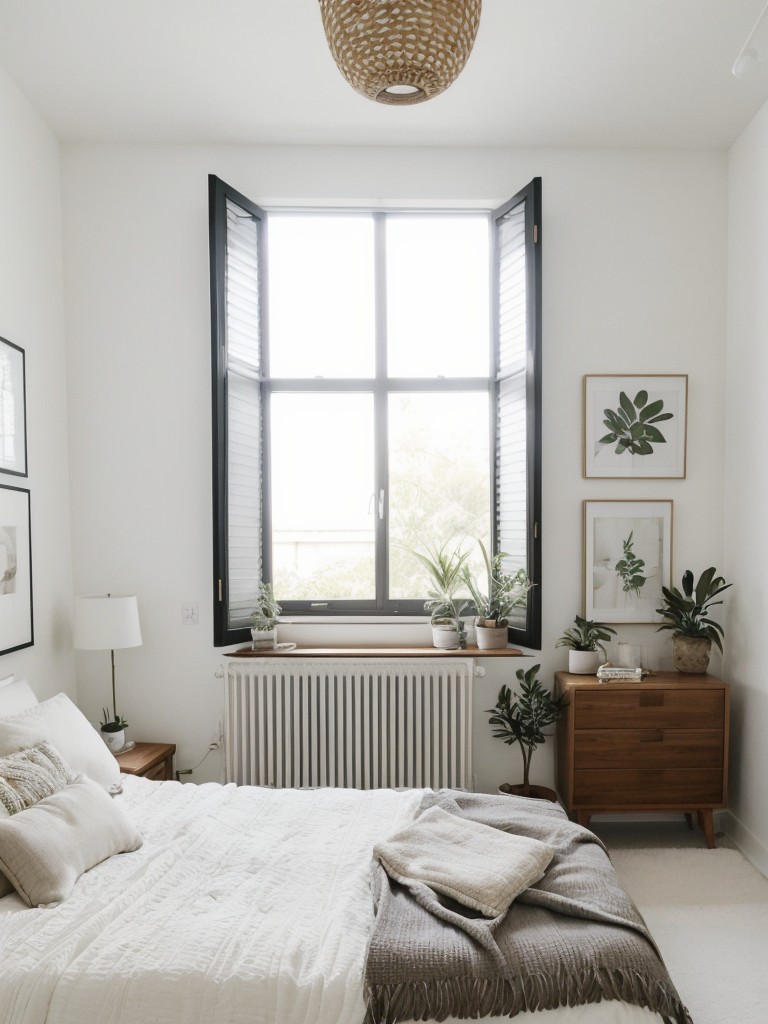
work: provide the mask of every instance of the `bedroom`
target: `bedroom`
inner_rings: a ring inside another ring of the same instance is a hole
[[[323,81],[323,94],[296,96],[301,135],[269,112],[280,65],[266,64],[256,127],[194,137],[190,127],[171,128],[152,104],[152,88],[183,101],[185,90],[168,63],[153,71],[143,45],[150,5],[132,5],[136,21],[97,20],[94,4],[73,5],[0,3],[0,182],[0,335],[26,348],[35,597],[35,646],[3,657],[1,670],[39,681],[40,697],[67,691],[95,721],[106,697],[102,657],[71,649],[72,595],[116,589],[140,597],[143,646],[118,655],[119,680],[132,737],[177,743],[177,766],[195,765],[216,735],[222,700],[210,608],[210,408],[206,177],[211,171],[261,202],[295,199],[498,203],[538,174],[545,189],[544,485],[546,610],[540,659],[547,675],[565,664],[554,643],[581,603],[581,501],[623,494],[621,484],[584,481],[581,474],[581,383],[584,373],[687,372],[691,390],[688,475],[683,482],[648,481],[634,495],[675,499],[674,571],[714,564],[736,583],[725,610],[726,659],[711,669],[731,682],[733,703],[731,785],[726,827],[761,870],[768,870],[766,807],[768,694],[756,659],[763,630],[761,510],[768,486],[761,453],[760,383],[763,378],[768,311],[761,282],[768,268],[768,92],[764,62],[749,81],[732,79],[729,68],[763,5],[754,1],[704,3],[623,5],[621,18],[611,23],[608,3],[579,4],[612,33],[604,47],[591,42],[584,62],[569,62],[567,47],[576,30],[565,2],[547,6],[543,47],[554,65],[534,78],[533,96],[573,94],[574,64],[596,62],[560,134],[472,134],[471,111],[463,111],[466,134],[457,140],[447,113],[431,137],[397,136],[392,112],[359,102],[338,77],[317,24],[306,28],[307,72]],[[612,80],[647,18],[665,41],[659,66],[638,80],[634,116],[595,126],[585,114],[616,90]],[[115,59],[112,47],[128,62],[121,85],[128,95],[147,77],[148,104],[133,122],[125,93],[111,95],[93,134],[64,87],[74,81],[90,104],[99,99],[98,81]],[[481,741],[488,727],[477,710],[478,788],[490,790],[499,780],[500,753]],[[36,52],[47,57],[62,93],[49,83],[47,110],[23,78]],[[322,101],[336,94],[352,122],[344,134],[334,135]],[[715,74],[733,120],[717,121],[703,85]],[[662,661],[669,638],[637,627],[628,635]],[[172,4],[155,28],[170,44],[185,16]],[[476,709],[490,706],[501,678],[494,668],[477,688]],[[667,107],[680,89],[689,103],[682,123],[670,125]],[[80,37],[97,65],[66,60]],[[477,61],[499,36],[488,23],[473,56]],[[182,625],[181,604],[199,604],[200,625]],[[206,24],[190,39],[191,59],[205,52]],[[464,75],[441,100],[440,112],[461,99]],[[211,756],[195,780],[218,779],[220,767]],[[552,743],[539,753],[541,772],[552,776]],[[501,0],[486,1],[485,16],[500,17]],[[29,11],[24,39],[15,36],[24,7]],[[519,24],[532,20],[538,4],[526,3]],[[285,27],[265,60],[287,44]],[[718,66],[696,64],[702,52]]]

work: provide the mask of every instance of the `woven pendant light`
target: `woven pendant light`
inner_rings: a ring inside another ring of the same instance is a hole
[[[425,101],[441,93],[455,80],[467,61],[478,29],[482,0],[319,0],[325,32],[331,52],[342,74],[355,90],[372,99],[389,104],[411,104]]]

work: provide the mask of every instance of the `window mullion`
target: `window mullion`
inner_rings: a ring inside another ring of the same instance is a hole
[[[374,416],[374,449],[375,509],[376,520],[375,539],[376,606],[380,611],[384,608],[389,592],[388,569],[389,560],[388,555],[389,534],[388,529],[389,496],[388,489],[388,451],[387,324],[386,295],[386,214],[376,212],[373,216],[374,222],[374,277],[375,349]]]

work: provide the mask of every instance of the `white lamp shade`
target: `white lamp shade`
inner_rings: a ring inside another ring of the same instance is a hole
[[[98,650],[118,649],[138,646],[142,644],[137,601],[136,596],[86,595],[75,598],[74,619],[74,648]]]

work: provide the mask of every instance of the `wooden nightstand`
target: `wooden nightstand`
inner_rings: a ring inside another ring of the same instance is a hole
[[[592,814],[606,812],[684,811],[690,825],[695,810],[709,848],[714,848],[713,809],[726,807],[729,724],[729,685],[712,676],[657,672],[641,682],[631,681],[599,682],[595,676],[556,673],[556,693],[565,695],[564,714],[557,727],[557,774],[559,794],[570,816],[586,826]]]
[[[176,744],[137,742],[132,750],[125,753],[116,755],[122,773],[159,781],[173,780],[173,758],[176,748]]]

